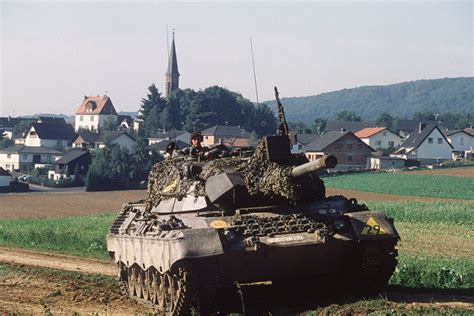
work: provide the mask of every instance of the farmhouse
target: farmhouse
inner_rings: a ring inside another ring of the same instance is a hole
[[[0,150],[0,166],[6,170],[12,171],[17,170],[22,170],[33,169],[36,164],[49,164],[53,162],[55,158],[61,156],[61,152],[51,148],[45,147],[35,147],[20,145],[14,145]]]
[[[118,116],[114,106],[111,100],[108,96],[104,95],[105,96],[84,96],[83,100],[79,106],[76,112],[75,119],[75,130],[76,132],[82,129],[93,131],[100,131],[101,128],[108,120],[116,123]]]
[[[319,138],[319,135],[309,134],[294,134],[293,139],[293,144],[291,150],[292,153],[301,153],[305,151],[305,147],[311,143],[312,142]]]
[[[418,131],[416,133],[412,133],[408,139],[404,141],[400,148],[390,156],[406,159],[411,159],[418,160],[421,165],[436,163],[451,159],[453,147],[448,140],[436,125],[427,125],[424,123],[420,123]]]
[[[355,133],[355,136],[359,137],[362,141],[373,148],[378,149],[387,149],[399,147],[401,145],[402,141],[401,137],[388,129],[384,127],[374,127],[372,128],[365,128]]]
[[[94,149],[99,148],[104,148],[108,144],[113,145],[115,144],[126,148],[131,151],[136,142],[134,138],[124,131],[105,131],[97,133],[89,131],[79,131],[77,136],[73,141],[73,147],[78,147]]]
[[[54,170],[50,170],[48,173],[48,177],[51,179],[58,180],[61,178],[65,178],[72,175],[77,171],[78,175],[85,176],[91,163],[91,156],[89,150],[81,148],[74,148],[66,153],[59,159],[53,162]]]
[[[185,131],[175,130],[177,131],[170,131],[163,133],[158,134],[154,136],[148,138],[148,141],[149,145],[155,144],[164,141],[172,141],[172,140],[177,142],[180,141],[184,143],[189,143],[190,141],[191,134]]]
[[[306,147],[305,154],[310,161],[320,158],[324,155],[333,154],[338,160],[338,165],[335,169],[362,169],[370,167],[370,157],[374,149],[362,141],[351,132],[349,131],[343,132],[331,131],[321,136]]]
[[[25,142],[25,146],[55,148],[60,149],[64,148],[71,147],[71,140],[75,137],[75,133],[73,127],[69,124],[65,123],[64,119],[60,119],[62,120],[51,121],[44,123],[32,123],[26,135]]]
[[[232,138],[249,139],[250,137],[250,132],[242,128],[237,126],[220,125],[216,125],[202,131],[203,139],[202,145],[207,146],[217,144],[222,144],[225,140],[234,139]]]
[[[474,129],[469,129],[468,128],[461,130],[454,130],[446,132],[445,134],[448,140],[453,147],[453,151],[456,155],[461,157],[465,157],[465,152],[474,150]]]

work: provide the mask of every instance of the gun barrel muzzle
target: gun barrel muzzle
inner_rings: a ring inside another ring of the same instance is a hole
[[[318,159],[293,168],[291,172],[292,177],[297,177],[310,173],[318,171],[322,169],[328,168],[332,168],[336,167],[337,163],[337,158],[333,155],[326,155]]]

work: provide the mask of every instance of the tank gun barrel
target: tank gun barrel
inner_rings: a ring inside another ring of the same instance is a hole
[[[318,171],[325,168],[334,168],[337,164],[337,158],[333,155],[326,155],[316,160],[312,161],[311,161],[302,165],[294,167],[291,172],[292,177],[299,177],[301,176],[309,173]]]

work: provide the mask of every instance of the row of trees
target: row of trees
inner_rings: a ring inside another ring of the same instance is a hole
[[[417,112],[414,114],[412,119],[418,121],[434,121],[448,124],[450,126],[455,129],[462,129],[470,126],[470,125],[474,120],[474,116],[470,114],[453,113],[449,112],[441,114],[436,114],[430,111],[423,112]],[[298,133],[310,133],[320,135],[326,133],[327,120],[318,118],[314,120],[313,124],[307,124],[302,121],[292,122],[289,123],[289,128]],[[400,119],[385,112],[380,114],[375,121],[375,125],[388,128],[395,131],[397,130],[397,121]],[[336,121],[351,121],[360,122],[362,118],[355,113],[356,112],[344,110],[337,113],[336,116]]]
[[[239,94],[218,86],[214,86],[198,91],[192,89],[178,90],[174,91],[168,99],[162,97],[156,86],[152,84],[148,89],[148,94],[142,101],[139,116],[143,121],[139,134],[144,137],[152,136],[162,130],[169,130],[174,128],[191,132],[197,130],[202,130],[215,125],[231,125],[238,126],[254,132],[259,136],[275,133],[277,126],[276,116],[266,104],[256,105]]]

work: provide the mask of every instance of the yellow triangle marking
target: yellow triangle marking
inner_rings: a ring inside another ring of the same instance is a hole
[[[369,217],[369,218],[361,233],[361,235],[380,235],[387,234],[381,226],[379,225],[378,224],[373,217]]]

